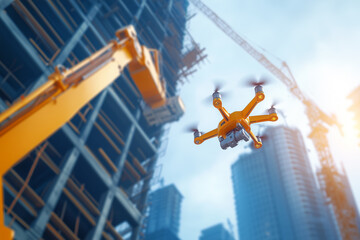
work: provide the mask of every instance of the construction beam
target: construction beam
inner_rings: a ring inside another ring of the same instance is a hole
[[[134,138],[135,130],[135,124],[133,124],[130,128],[130,129],[127,136],[123,150],[123,154],[121,154],[119,159],[116,162],[118,171],[114,174],[113,179],[115,185],[117,185],[120,180],[122,172],[123,172],[124,165],[133,139]],[[141,110],[139,108],[137,111],[134,119],[136,123],[137,123],[140,118],[141,114]]]
[[[6,108],[7,110],[7,106],[4,101],[0,98],[0,112],[3,112]]]
[[[1,91],[6,92],[6,95],[10,96],[12,98],[17,94],[16,90],[5,80],[5,82],[3,82],[3,78],[1,75],[0,78],[1,86],[0,84]]]
[[[46,200],[46,204],[41,210],[38,216],[34,221],[31,227],[27,232],[25,239],[30,240],[35,240],[41,238],[46,228],[46,226],[49,221],[51,214],[55,208],[62,192],[62,190],[65,185],[73,167],[77,160],[79,155],[79,151],[74,147],[65,157],[65,164],[60,173],[57,177],[54,185],[51,190],[51,191]]]
[[[47,196],[45,200],[45,205],[32,225],[31,229],[28,230],[28,239],[40,239],[46,229],[46,225],[50,218],[51,214],[54,210],[60,198],[62,191],[66,184],[70,176],[77,161],[80,152],[78,148],[74,147],[65,157],[64,164],[59,175],[57,177],[52,187],[50,192]],[[96,119],[103,104],[107,94],[107,89],[100,94],[100,95],[91,114],[91,115],[87,122],[80,138],[82,146],[83,146],[87,139],[94,124],[93,124]]]
[[[14,239],[20,239],[18,240],[26,239],[26,233],[23,227],[16,221],[10,216],[9,215],[5,215],[4,217],[5,219],[5,223],[7,226],[11,225],[11,227],[16,233],[16,238]]]
[[[148,174],[149,174],[144,181],[141,191],[140,195],[140,201],[137,205],[138,208],[142,215],[141,216],[141,223],[132,230],[131,240],[138,240],[139,238],[139,234],[142,229],[142,225],[144,220],[146,211],[146,207],[148,192],[150,190],[151,186],[151,182],[156,165],[158,156],[156,154],[150,161],[148,168]]]
[[[124,26],[119,19],[119,18],[116,14],[112,14],[112,15],[108,17],[112,17],[114,21],[119,25],[115,27],[118,27],[116,28],[122,27]],[[111,7],[105,2],[103,3],[104,9],[105,7],[107,11],[112,11],[112,7]]]
[[[108,174],[106,172],[103,168],[99,167],[99,165],[91,154],[84,146],[80,137],[79,137],[73,132],[72,128],[67,125],[66,125],[61,128],[61,129],[66,135],[69,140],[74,145],[79,149],[81,154],[89,165],[93,169],[95,173],[105,185],[106,186],[110,186],[112,181]]]
[[[134,136],[135,130],[135,122],[137,122],[140,116],[141,112],[142,111],[138,110],[128,133],[125,141],[125,145],[118,161],[117,162],[117,167],[118,171],[114,175],[112,179],[112,185],[109,189],[103,202],[101,209],[101,213],[97,221],[95,229],[88,234],[87,239],[98,240],[100,239],[105,226],[108,215],[111,209],[111,206],[113,202],[114,197],[115,189],[117,189],[117,184],[120,179],[124,164],[128,155],[129,150]]]
[[[119,0],[118,1],[118,2],[121,6],[126,12],[129,16],[132,16],[133,15],[124,2],[125,1]],[[131,24],[133,24],[132,22]]]
[[[2,11],[10,5],[13,1],[14,0],[1,0],[0,3],[0,10]]]
[[[129,110],[126,105],[120,98],[116,93],[112,86],[110,87],[109,88],[109,94],[121,108],[124,112],[125,115],[131,122],[135,124],[135,127],[138,132],[142,138],[143,138],[154,154],[157,152],[157,149],[150,140],[146,133],[144,132],[142,128],[136,120],[132,113]]]
[[[36,49],[31,45],[29,41],[24,35],[22,32],[8,15],[5,11],[0,11],[0,19],[4,24],[12,33],[15,38],[18,42],[20,46],[22,46],[29,57],[33,59],[34,67],[38,67],[40,70],[48,75],[51,73],[50,70],[45,65],[40,58]]]
[[[103,168],[100,168],[96,161],[90,153],[83,147],[78,147],[81,154],[87,162],[104,184],[105,186],[109,188],[113,185],[113,181],[111,177],[107,174]],[[130,216],[129,221],[135,223],[139,221],[141,215],[139,211],[133,205],[133,204],[123,192],[117,187],[113,190],[115,191],[115,197],[123,207],[123,208],[127,210],[127,214]],[[62,129],[72,143],[77,146],[81,146],[81,141],[79,137],[74,133],[68,125],[65,125]]]
[[[132,201],[118,188],[116,188],[115,191],[115,198],[121,206],[127,206],[127,215],[128,213],[130,217],[128,220],[129,223],[134,227],[138,226],[140,224],[142,215],[140,211],[136,207]]]
[[[15,203],[20,205],[25,211],[26,212],[33,217],[36,217],[36,213],[37,214],[33,207],[32,208],[31,204],[21,201],[22,196],[20,196],[19,200]],[[7,184],[9,183],[7,182],[6,184],[3,179],[3,184],[4,192],[7,192],[14,200],[19,192],[10,185],[10,188],[9,187]],[[13,189],[9,189],[11,188]]]
[[[70,53],[74,50],[75,46],[79,43],[84,47],[82,42],[81,39],[86,31],[88,30],[89,26],[89,22],[93,20],[94,16],[95,17],[99,10],[99,6],[94,6],[86,17],[89,21],[84,21],[76,30],[72,35],[70,40],[63,46],[61,51],[59,55],[54,60],[52,65],[55,66],[59,65],[64,63],[69,56]],[[47,81],[47,78],[49,74],[48,72],[44,72],[35,82],[30,91],[31,92]],[[84,49],[88,54],[90,57],[91,53],[87,50],[86,46]],[[52,7],[47,0],[43,3],[48,3],[52,10]],[[54,14],[54,16],[59,16],[56,14]]]
[[[76,10],[88,25],[98,39],[101,43],[101,44],[105,46],[107,43],[105,39],[101,36],[97,30],[96,30],[91,21],[96,15],[98,11],[98,10],[93,12],[92,15],[86,16],[78,4],[75,0],[70,0],[71,4],[73,5]],[[100,9],[101,6],[97,3],[96,3],[94,7]]]

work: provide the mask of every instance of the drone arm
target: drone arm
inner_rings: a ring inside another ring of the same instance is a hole
[[[258,103],[264,100],[265,96],[263,92],[261,91],[262,92],[257,92],[255,96],[250,102],[243,110],[244,118],[247,118]]]
[[[249,122],[250,124],[262,122],[269,121],[277,121],[278,119],[277,114],[275,113],[271,113],[273,114],[266,115],[250,116],[249,118]]]
[[[224,107],[220,107],[222,108],[218,108],[218,109],[222,116],[226,121],[228,121],[230,117],[230,115]]]
[[[200,144],[206,140],[210,139],[211,138],[218,136],[218,130],[217,128],[213,130],[204,134],[194,138],[194,143],[196,144]]]
[[[254,142],[255,149],[256,148],[261,148],[262,146],[262,142],[258,140],[258,139],[251,130],[249,131],[247,131],[250,136]]]
[[[230,115],[227,111],[222,105],[222,101],[220,97],[217,97],[213,99],[213,103],[214,107],[218,109],[222,116],[226,121],[229,121]]]

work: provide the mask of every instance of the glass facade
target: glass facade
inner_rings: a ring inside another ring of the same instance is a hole
[[[338,239],[334,224],[329,214],[329,210],[324,201],[314,178],[301,134],[298,130],[282,126],[267,128],[264,134],[268,137],[261,149],[253,149],[250,153],[242,154],[232,166],[232,175],[239,235],[241,239]]]
[[[177,235],[179,231],[180,223],[181,203],[183,198],[181,194],[175,186],[172,184],[161,188],[151,193],[149,197],[149,204],[150,206],[149,215],[147,219],[146,235],[145,240],[157,240],[178,239]]]
[[[205,229],[201,231],[201,235],[199,238],[199,240],[235,240],[233,236],[227,231],[223,225],[223,224],[220,223]]]

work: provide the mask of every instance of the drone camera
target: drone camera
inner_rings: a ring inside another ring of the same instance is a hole
[[[239,123],[237,123],[237,127],[232,131],[228,132],[225,139],[223,137],[219,137],[219,140],[221,148],[225,150],[229,147],[233,148],[238,145],[238,142],[242,140],[247,141],[245,142],[249,141],[249,136],[243,128]]]

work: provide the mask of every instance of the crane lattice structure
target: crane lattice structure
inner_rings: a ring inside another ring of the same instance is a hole
[[[330,150],[326,135],[328,130],[324,123],[329,126],[336,125],[340,127],[334,115],[330,116],[324,112],[309,98],[301,91],[288,65],[283,60],[281,68],[275,65],[262,53],[256,49],[247,41],[237,33],[222,19],[213,11],[200,0],[190,0],[194,6],[195,6],[204,14],[221,30],[229,37],[269,71],[277,78],[285,84],[289,91],[305,105],[306,110],[306,114],[309,120],[311,131],[309,136],[315,146],[321,166],[320,174],[324,182],[322,190],[325,192],[328,199],[333,208],[341,235],[343,240],[360,239],[360,234],[356,224],[356,216],[355,209],[350,205],[341,179],[341,175],[336,166]]]

